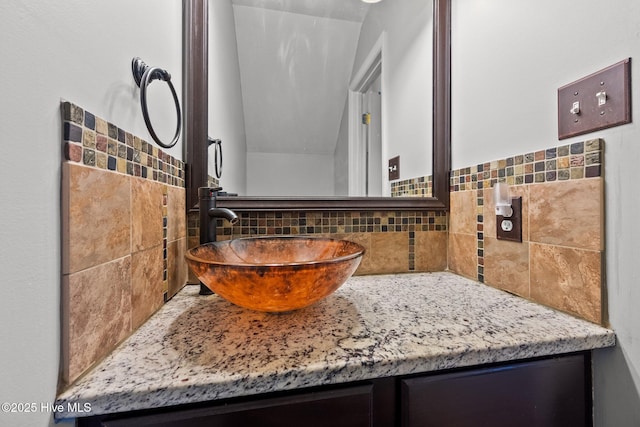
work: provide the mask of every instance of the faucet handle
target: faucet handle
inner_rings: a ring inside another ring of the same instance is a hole
[[[199,187],[198,190],[198,195],[199,199],[210,199],[214,197],[216,193],[217,193],[222,190],[222,187]]]

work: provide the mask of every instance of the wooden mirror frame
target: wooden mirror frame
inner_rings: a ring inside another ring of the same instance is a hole
[[[240,211],[252,211],[367,210],[443,210],[449,209],[451,118],[451,0],[433,0],[433,120],[432,143],[432,167],[433,193],[431,197],[219,197],[218,205]],[[184,114],[185,176],[187,200],[187,210],[194,208],[198,202],[197,189],[206,185],[208,178],[208,16],[207,0],[183,0],[183,74],[184,78],[183,95]]]

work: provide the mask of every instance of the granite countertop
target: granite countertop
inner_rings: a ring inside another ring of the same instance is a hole
[[[616,345],[612,331],[453,274],[444,272],[352,277],[337,291],[326,299],[308,308],[285,314],[270,314],[249,311],[235,306],[215,295],[198,296],[198,286],[187,286],[109,356],[79,381],[61,394],[55,403],[62,409],[54,415],[58,419],[119,412],[241,396],[313,386],[416,373],[594,349]],[[72,408],[84,408],[87,402],[91,405],[91,412],[74,412]]]

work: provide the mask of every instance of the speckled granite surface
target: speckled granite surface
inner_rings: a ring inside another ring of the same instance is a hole
[[[614,332],[449,273],[414,274],[353,277],[334,294],[314,306],[295,312],[277,315],[253,312],[235,306],[215,296],[199,296],[197,286],[187,286],[112,354],[77,383],[59,396],[56,403],[66,410],[55,413],[57,419],[150,408],[304,387],[423,372],[606,347],[615,344]],[[73,413],[69,403],[91,404],[91,413]]]

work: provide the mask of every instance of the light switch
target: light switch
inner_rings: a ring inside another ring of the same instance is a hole
[[[388,160],[388,177],[389,181],[396,180],[400,178],[400,171],[399,166],[400,168],[399,156],[397,156]]]
[[[580,112],[580,104],[577,100],[575,103],[574,101],[570,112],[571,114],[578,115]]]
[[[605,91],[601,91],[597,93],[596,96],[598,100],[598,106],[600,107],[606,104],[607,96]]]
[[[631,122],[631,88],[630,84],[631,66],[631,59],[629,58],[611,66],[558,89],[558,139],[563,139]]]

